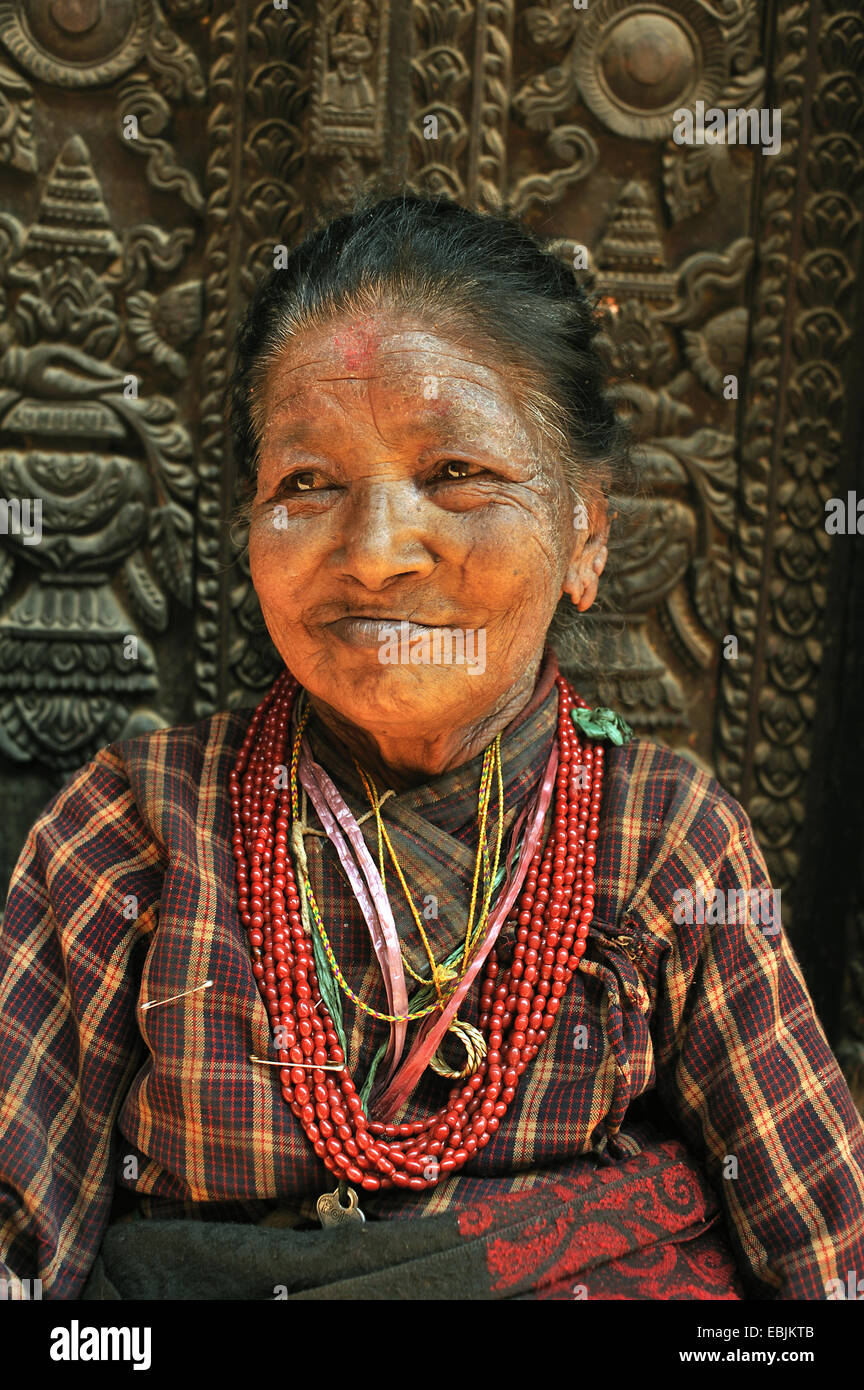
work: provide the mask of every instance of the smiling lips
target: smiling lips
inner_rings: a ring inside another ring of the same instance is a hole
[[[380,648],[381,644],[393,635],[394,631],[399,632],[403,623],[407,623],[409,640],[419,637],[442,625],[438,624],[421,624],[406,618],[362,615],[349,615],[327,624],[328,629],[334,632],[341,640],[354,647],[371,647]]]

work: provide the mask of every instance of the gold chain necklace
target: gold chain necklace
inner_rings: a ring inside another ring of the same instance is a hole
[[[500,749],[500,734],[485,752],[478,799],[478,848],[463,952],[462,973],[466,967],[471,947],[486,925],[499,862],[503,828],[503,790]],[[415,905],[380,812],[381,801],[373,780],[354,759],[355,765],[361,778],[375,816],[378,835],[379,867],[382,883],[386,889],[386,875],[383,849],[386,845],[431,965],[433,979],[425,980],[415,972],[402,951],[403,963],[414,979],[423,986],[435,987],[440,997],[440,985],[461,977],[452,967],[435,961],[420,915]],[[498,829],[494,865],[489,873],[486,840],[486,829],[493,772],[497,773],[499,800]],[[481,857],[484,864],[484,899],[477,928],[472,928],[476,907]]]
[[[478,844],[463,951],[461,972],[436,961],[424,927],[380,812],[380,800],[373,779],[354,761],[375,815],[378,834],[379,862],[382,885],[385,881],[383,845],[386,845],[431,966],[432,977],[430,981],[423,980],[413,969],[400,948],[404,965],[419,984],[435,988],[440,1008],[444,1007],[443,986],[462,978],[467,968],[471,947],[482,934],[487,922],[499,864],[503,832],[503,783],[499,734],[485,752],[478,797]],[[486,1042],[479,1030],[459,1019],[456,1015],[448,1030],[461,1040],[466,1050],[466,1063],[460,1071],[453,1071],[436,1051],[429,1064],[435,1072],[450,1079],[461,1079],[474,1073],[486,1054]],[[487,886],[484,881],[484,899],[476,929],[473,924],[477,903],[481,861],[487,866],[486,832],[493,772],[496,776],[499,805],[495,855]]]

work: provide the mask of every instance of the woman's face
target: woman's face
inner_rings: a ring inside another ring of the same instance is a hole
[[[601,565],[573,524],[573,509],[561,466],[541,462],[508,389],[506,369],[482,350],[440,334],[415,319],[381,313],[370,319],[336,320],[289,343],[267,373],[255,414],[261,426],[259,470],[249,538],[251,572],[268,630],[286,665],[313,697],[368,732],[430,740],[443,730],[475,725],[503,705],[521,684],[530,695],[549,622],[564,588],[579,587],[580,607],[589,606]]]

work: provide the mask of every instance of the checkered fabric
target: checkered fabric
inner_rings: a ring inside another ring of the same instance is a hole
[[[0,1274],[42,1279],[45,1297],[76,1298],[112,1219],[129,1204],[142,1216],[258,1222],[275,1212],[299,1227],[314,1217],[315,1198],[335,1185],[280,1093],[278,1070],[249,1061],[277,1055],[237,911],[227,782],[251,713],[230,712],[110,745],[73,776],[33,825],[13,875],[0,937]],[[423,1194],[389,1191],[363,1197],[367,1218],[399,1220],[465,1210],[480,1201],[558,1182],[588,1162],[625,1163],[644,1150],[647,1123],[684,1141],[720,1198],[727,1235],[748,1297],[824,1299],[826,1281],[864,1270],[864,1126],[820,1024],[787,935],[755,921],[678,923],[676,890],[769,888],[765,863],[741,805],[689,760],[650,741],[639,739],[608,749],[598,853],[596,905],[587,950],[547,1041],[526,1072],[496,1136],[462,1170]],[[427,922],[437,958],[462,939],[476,848],[476,809],[482,754],[456,770],[388,797],[381,810],[418,906],[436,900]],[[386,1011],[386,997],[363,919],[330,841],[311,832],[306,841],[313,884],[339,964],[354,989],[371,1006]],[[550,653],[531,703],[503,734],[505,831],[537,789],[555,733],[558,702]],[[311,743],[358,819],[370,809],[348,752],[313,719]],[[352,1073],[359,1083],[387,1029],[342,997]],[[386,882],[405,956],[424,979],[429,965],[394,874]],[[449,1083],[427,1071],[402,1113],[425,1116],[445,1101]],[[477,1025],[477,982],[459,1015]],[[361,824],[371,853],[378,858],[374,818]],[[497,942],[505,963],[515,934],[508,924]]]

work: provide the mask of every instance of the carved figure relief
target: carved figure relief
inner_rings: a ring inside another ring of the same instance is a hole
[[[314,58],[317,80],[311,116],[311,152],[324,155],[339,151],[380,155],[382,140],[381,110],[378,100],[387,63],[387,4],[384,0],[380,8],[369,0],[325,0],[318,28]]]
[[[135,708],[159,692],[156,658],[145,633],[165,630],[170,597],[191,604],[191,507],[195,491],[189,435],[170,399],[138,394],[137,377],[123,370],[123,296],[140,280],[152,246],[166,240],[151,228],[134,229],[123,245],[114,231],[84,141],[74,135],[65,145],[45,183],[37,220],[26,229],[7,214],[3,220],[2,279],[12,292],[0,359],[0,485],[6,498],[39,500],[43,533],[37,546],[15,535],[3,555],[2,584],[7,589],[18,561],[27,561],[28,579],[0,618],[0,749],[17,762],[49,758],[61,767],[75,767],[125,728]],[[199,317],[192,285],[175,293],[174,340],[190,337]],[[161,339],[150,312],[148,345],[171,360],[171,347]],[[157,300],[140,289],[129,296],[142,312]],[[122,576],[122,598],[112,587],[111,578]]]

